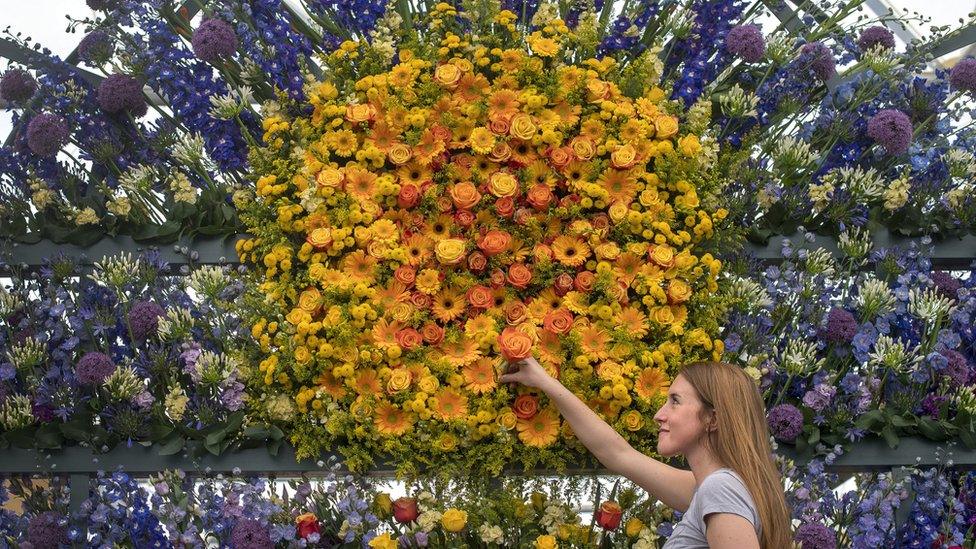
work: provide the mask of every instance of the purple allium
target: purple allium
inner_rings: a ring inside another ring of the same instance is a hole
[[[231,533],[231,547],[234,549],[273,549],[274,545],[271,540],[267,529],[259,521],[248,519],[238,520]]]
[[[907,115],[898,109],[883,109],[869,119],[867,126],[867,135],[873,139],[883,147],[888,154],[899,155],[907,151],[913,137],[913,129],[911,121]]]
[[[55,414],[53,409],[49,405],[34,403],[32,405],[32,411],[34,416],[39,422],[48,423],[55,419]]]
[[[731,53],[738,56],[747,62],[753,63],[762,60],[765,52],[765,44],[763,35],[761,29],[756,25],[749,24],[735,26],[727,33],[725,44],[726,49]]]
[[[921,407],[922,413],[933,418],[938,418],[940,414],[940,409],[942,405],[948,401],[948,397],[945,395],[939,395],[934,393],[930,393],[922,400]]]
[[[895,42],[893,33],[883,26],[876,25],[868,28],[863,31],[858,38],[857,43],[862,52],[864,52],[878,45],[880,45],[887,49],[894,49]]]
[[[236,50],[238,41],[236,34],[231,25],[222,19],[212,18],[203,22],[194,32],[191,40],[194,52],[199,59],[209,63],[217,63],[221,58],[232,56]]]
[[[835,61],[832,52],[829,47],[820,42],[812,42],[804,45],[801,49],[801,54],[808,57],[809,67],[820,80],[825,82],[835,75]]]
[[[976,59],[968,58],[958,62],[951,68],[949,76],[949,81],[953,89],[968,91],[976,91]]]
[[[829,528],[819,523],[806,523],[797,528],[794,539],[801,544],[801,549],[836,549],[836,536]]]
[[[767,419],[771,433],[777,439],[786,442],[794,442],[802,431],[803,423],[803,416],[801,410],[790,404],[780,404],[771,409],[767,415]]]
[[[93,10],[98,11],[109,11],[116,8],[118,4],[117,0],[87,0],[86,2],[89,7]]]
[[[133,306],[129,313],[128,318],[131,334],[134,340],[143,341],[157,332],[159,318],[165,315],[164,309],[154,302],[150,301],[138,301]]]
[[[59,524],[60,516],[57,512],[49,511],[34,516],[29,520],[27,536],[29,542],[36,548],[56,548],[69,543],[67,527]]]
[[[940,353],[947,358],[947,364],[944,373],[956,386],[961,386],[967,383],[970,376],[970,369],[966,357],[957,351],[949,349]]]
[[[77,48],[78,55],[80,59],[86,62],[98,65],[105,63],[111,57],[114,52],[114,45],[109,35],[102,31],[96,30],[84,36]]]
[[[848,311],[842,308],[834,307],[828,314],[826,325],[821,334],[824,339],[829,343],[842,344],[850,343],[857,332],[857,322],[853,315]]]
[[[108,356],[100,352],[88,352],[80,359],[75,368],[75,372],[79,382],[85,385],[96,385],[101,383],[114,372],[116,367]]]
[[[31,98],[37,90],[37,83],[31,74],[24,70],[15,68],[7,71],[0,79],[0,99],[13,103],[21,103]]]
[[[104,79],[99,85],[97,91],[97,101],[102,110],[112,114],[124,112],[136,117],[141,117],[147,113],[147,104],[142,91],[143,85],[137,80],[126,75],[114,74]]]
[[[67,126],[60,116],[49,113],[40,113],[29,122],[27,129],[27,143],[30,150],[39,156],[50,156],[56,154],[66,142],[69,134]]]
[[[949,299],[958,299],[958,289],[962,286],[961,282],[950,274],[944,271],[936,271],[931,274],[930,277],[941,295]]]

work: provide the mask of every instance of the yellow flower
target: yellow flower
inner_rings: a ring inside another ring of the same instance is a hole
[[[627,536],[631,537],[635,537],[640,534],[641,530],[644,528],[644,524],[641,520],[636,517],[631,517],[627,522],[625,528],[625,532]]]
[[[391,516],[392,510],[392,503],[390,495],[384,492],[379,492],[376,496],[374,501],[375,507],[381,517],[387,517]]]
[[[538,32],[535,32],[528,40],[530,47],[535,54],[542,57],[553,57],[559,52],[559,45],[554,39],[541,37]]]
[[[621,420],[627,430],[632,432],[641,430],[644,424],[643,416],[636,410],[629,410],[621,416]]]
[[[449,238],[441,240],[435,245],[435,254],[438,260],[444,264],[451,265],[459,263],[465,256],[465,240]]]
[[[670,137],[677,133],[678,127],[678,122],[675,117],[667,115],[656,116],[654,122],[656,133],[656,137],[659,139],[665,139]]]
[[[391,393],[399,392],[407,389],[410,385],[412,378],[411,372],[405,368],[399,368],[393,370],[387,383],[387,391]]]
[[[495,135],[485,127],[479,127],[472,130],[469,140],[472,150],[480,154],[488,154],[494,147],[496,139]]]
[[[441,519],[441,522],[444,529],[450,532],[460,532],[465,526],[467,522],[467,514],[465,511],[452,508],[445,511]]]
[[[698,154],[702,148],[697,136],[690,134],[684,137],[683,137],[678,140],[678,150],[687,157],[692,157]]]
[[[509,173],[499,172],[492,175],[489,181],[489,190],[495,197],[505,197],[514,196],[518,190],[518,180]]]
[[[532,139],[536,134],[537,128],[530,115],[523,113],[519,113],[512,118],[510,125],[510,134],[520,139],[528,141]]]
[[[537,537],[535,541],[535,545],[536,549],[554,549],[558,548],[558,543],[555,537],[551,535],[542,535]]]
[[[391,538],[391,533],[385,533],[372,539],[369,543],[369,547],[376,549],[397,549],[398,545],[397,541]]]

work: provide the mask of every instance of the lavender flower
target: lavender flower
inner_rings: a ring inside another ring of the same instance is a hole
[[[143,86],[137,79],[124,75],[116,74],[108,77],[99,84],[97,92],[98,105],[105,111],[112,114],[121,113],[127,113],[135,117],[141,117],[147,113],[147,104],[142,91]]]
[[[245,519],[237,522],[232,531],[231,536],[231,547],[234,549],[272,549],[274,545],[271,540],[267,529],[258,521],[249,519]]]
[[[91,64],[98,65],[104,64],[114,54],[114,45],[109,35],[104,32],[99,30],[95,30],[88,34],[82,39],[77,48],[78,55],[81,60]]]
[[[39,156],[45,157],[54,155],[66,143],[69,134],[67,126],[61,117],[50,113],[41,113],[33,118],[27,126],[27,143],[30,150]]]
[[[959,386],[966,384],[970,376],[970,369],[965,356],[955,350],[946,350],[941,353],[947,360],[946,367],[944,373],[952,382],[954,385]]]
[[[87,5],[93,10],[98,11],[109,11],[114,9],[118,7],[118,0],[86,0]]]
[[[27,538],[35,548],[56,548],[69,543],[66,526],[59,524],[61,518],[59,514],[52,511],[38,514],[31,518],[28,527]]]
[[[931,274],[930,277],[936,287],[943,296],[949,299],[957,299],[957,295],[958,291],[962,286],[961,282],[950,274],[944,271],[936,271]]]
[[[913,129],[911,121],[907,115],[898,109],[883,109],[870,118],[867,124],[867,135],[880,144],[889,155],[900,155],[907,151],[913,137]]]
[[[726,37],[725,47],[731,53],[738,56],[747,62],[753,63],[761,61],[765,53],[765,42],[761,29],[756,25],[749,24],[745,25],[739,25],[732,28]]]
[[[31,74],[24,70],[20,69],[11,69],[6,72],[0,80],[0,99],[13,103],[21,103],[31,98],[37,90],[37,83]]]
[[[837,344],[846,344],[851,342],[857,332],[857,322],[853,315],[845,309],[834,307],[828,314],[826,326],[822,332],[822,336],[827,342]]]
[[[101,383],[110,375],[114,372],[116,367],[108,356],[100,352],[88,352],[79,361],[74,369],[79,382],[85,385],[96,385]]]
[[[836,393],[836,387],[830,386],[823,384],[819,384],[806,393],[802,400],[805,405],[818,412],[822,412],[830,403]]]
[[[958,62],[951,68],[949,76],[949,81],[952,88],[959,90],[970,91],[976,91],[976,59],[968,58]]]
[[[857,40],[857,44],[861,51],[866,51],[878,45],[888,49],[892,49],[896,46],[893,33],[883,26],[876,25],[868,28],[863,31]]]
[[[796,531],[794,539],[801,544],[801,549],[836,549],[836,538],[834,533],[827,527],[819,523],[804,523]]]
[[[232,26],[227,22],[217,18],[212,18],[203,22],[193,33],[192,40],[193,51],[198,58],[208,63],[215,64],[222,58],[232,56],[237,49],[238,41],[237,36]]]
[[[165,316],[165,311],[157,304],[151,301],[138,301],[133,306],[128,315],[128,320],[131,331],[132,339],[139,341],[143,341],[157,333],[159,318]]]
[[[824,44],[820,42],[813,42],[804,45],[801,49],[801,55],[806,58],[810,68],[818,79],[825,82],[835,75],[835,62],[832,51]]]
[[[803,416],[799,409],[790,404],[780,404],[771,409],[768,413],[767,418],[771,433],[779,440],[786,442],[794,442],[802,431],[803,423]]]

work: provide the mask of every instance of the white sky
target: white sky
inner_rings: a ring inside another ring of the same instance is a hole
[[[74,19],[93,15],[83,0],[0,0],[0,31],[8,27],[14,32],[21,31],[62,57],[69,54],[83,35],[83,30],[73,34],[66,32],[68,21],[65,15],[71,15]],[[959,25],[958,18],[966,18],[968,13],[976,8],[976,0],[867,0],[866,5],[893,5],[898,13],[903,8],[916,12],[932,20],[929,24],[921,25],[915,29],[918,34],[928,35],[930,25]],[[0,143],[11,130],[11,116],[9,111],[0,110]],[[6,69],[7,62],[0,57],[0,73]],[[959,53],[946,56],[944,60],[949,61]]]

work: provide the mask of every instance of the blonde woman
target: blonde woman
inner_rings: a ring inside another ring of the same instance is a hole
[[[739,368],[725,363],[702,362],[686,365],[672,383],[665,402],[654,417],[659,426],[657,449],[662,456],[684,456],[691,471],[676,468],[636,451],[609,425],[530,357],[511,364],[509,372],[500,377],[500,382],[518,382],[544,391],[555,404],[578,438],[610,472],[627,477],[665,504],[684,514],[665,545],[665,549],[780,549],[792,546],[789,515],[779,474],[771,458],[771,450],[763,403],[756,384]]]

